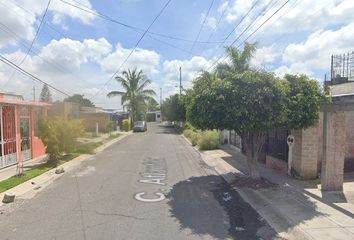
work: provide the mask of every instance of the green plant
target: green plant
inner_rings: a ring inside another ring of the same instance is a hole
[[[57,127],[53,121],[45,120],[40,120],[38,126],[39,124],[39,134],[41,139],[46,147],[46,151],[49,156],[49,162],[52,162],[56,164],[59,159],[61,155],[57,130]]]
[[[219,147],[220,143],[220,134],[218,131],[214,131],[208,130],[207,131],[203,131],[200,135],[197,142],[198,145],[201,150],[211,150],[216,149]]]
[[[94,154],[94,150],[99,146],[102,145],[102,142],[90,142],[86,143],[81,143],[77,144],[74,150],[73,149],[73,153],[84,154]]]
[[[312,125],[318,120],[321,101],[324,101],[324,96],[317,82],[304,75],[286,75],[282,80],[269,72],[254,70],[250,69],[249,64],[255,49],[255,44],[245,44],[243,51],[233,47],[228,47],[226,51],[230,61],[226,63],[218,64],[215,72],[203,72],[193,83],[193,88],[187,92],[186,100],[187,119],[192,125],[200,129],[233,129],[241,138],[243,147],[246,154],[251,177],[256,179],[261,177],[258,166],[258,156],[266,140],[267,130],[280,128],[287,129],[297,129],[306,128]]]
[[[197,145],[198,140],[200,135],[200,131],[196,131],[189,129],[187,129],[183,131],[183,135],[188,139],[189,139],[192,145],[193,146]]]
[[[46,147],[46,152],[49,154],[50,160],[56,164],[61,155],[65,153],[67,154],[71,153],[75,148],[77,144],[76,139],[84,134],[84,129],[81,120],[70,120],[62,118],[57,118],[53,120],[41,120],[39,125],[40,127],[40,136],[42,140]]]
[[[130,123],[130,121],[128,119],[124,119],[122,123],[123,132],[124,131],[128,132],[131,128]]]
[[[109,137],[109,139],[113,139],[117,138],[121,136],[121,134],[117,133],[113,134],[112,133]]]
[[[115,122],[113,121],[109,121],[106,126],[107,131],[110,135],[111,133],[111,132],[115,130]]]

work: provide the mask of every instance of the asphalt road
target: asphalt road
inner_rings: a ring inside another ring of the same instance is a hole
[[[25,200],[17,199],[16,202],[3,208],[0,217],[0,239],[115,239],[252,239],[272,239],[275,233],[248,204],[244,203],[235,191],[231,191],[221,178],[211,169],[203,163],[198,153],[180,136],[174,133],[173,129],[149,124],[147,133],[135,133],[88,160],[75,170],[67,173],[31,199]]]

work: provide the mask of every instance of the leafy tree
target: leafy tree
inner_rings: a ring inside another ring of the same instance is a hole
[[[75,94],[71,96],[64,99],[65,102],[71,102],[78,103],[80,107],[94,107],[95,105],[88,99],[84,97],[84,95],[79,94]]]
[[[52,96],[50,92],[49,88],[47,84],[44,84],[41,91],[40,96],[40,101],[45,102],[52,102]]]
[[[241,51],[236,48],[232,46],[230,46],[226,47],[226,53],[229,59],[229,63],[219,63],[216,68],[216,72],[218,76],[219,77],[223,79],[224,78],[228,75],[232,73],[241,73],[250,69],[250,62],[254,53],[255,53],[256,49],[256,43],[245,43],[244,49]]]
[[[167,99],[166,98],[162,104],[162,114],[167,120],[172,121],[185,121],[185,109],[183,101],[183,96],[180,96],[177,94],[169,96]]]
[[[159,105],[157,101],[156,102],[155,98],[152,97],[150,98],[146,101],[146,105],[147,111],[155,111],[159,110]]]
[[[123,71],[121,76],[116,77],[117,82],[120,83],[124,90],[125,91],[113,91],[108,93],[108,97],[121,96],[121,101],[125,109],[126,107],[130,114],[132,122],[133,122],[139,119],[139,114],[141,117],[141,108],[145,105],[145,101],[146,101],[157,94],[151,89],[147,89],[148,85],[152,83],[143,72],[142,70],[138,71],[137,69],[132,70],[128,69],[127,71]]]
[[[304,75],[297,76],[292,75],[288,75],[283,79],[276,78],[273,74],[254,70],[241,73],[230,73],[224,80],[214,79],[211,83],[208,88],[194,87],[199,85],[194,83],[192,98],[187,107],[187,120],[191,122],[195,127],[203,129],[234,129],[241,138],[246,152],[251,177],[256,178],[260,177],[258,166],[258,155],[266,139],[267,130],[278,128],[294,129],[305,128],[313,125],[318,118],[320,103],[323,97],[320,89],[316,81],[310,79]]]

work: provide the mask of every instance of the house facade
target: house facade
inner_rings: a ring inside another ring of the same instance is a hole
[[[0,93],[0,146],[0,168],[2,168],[26,161],[38,157],[45,156],[45,147],[38,135],[37,123],[39,119],[46,116],[46,112],[50,105],[46,103],[24,100],[22,96],[14,94]]]

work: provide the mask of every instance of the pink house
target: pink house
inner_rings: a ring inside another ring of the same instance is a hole
[[[38,135],[37,123],[40,118],[45,116],[48,108],[50,104],[39,102],[24,100],[22,96],[14,94],[2,93],[0,91],[0,168],[2,168],[45,155],[45,147]]]

